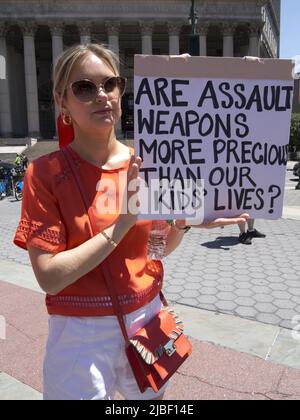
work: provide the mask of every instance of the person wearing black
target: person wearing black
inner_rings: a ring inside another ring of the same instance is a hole
[[[25,155],[23,155],[22,164],[23,169],[24,171],[28,168],[29,162],[29,160],[27,156]]]
[[[254,228],[254,224],[255,220],[253,219],[248,219],[247,223],[248,225],[248,229],[246,232],[246,223],[239,223],[240,233],[239,238],[239,242],[245,245],[251,245],[252,243],[252,239],[255,238],[264,238],[267,236],[256,229]]]

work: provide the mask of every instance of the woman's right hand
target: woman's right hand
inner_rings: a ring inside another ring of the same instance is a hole
[[[142,161],[141,157],[132,156],[129,166],[127,174],[127,184],[125,187],[125,192],[127,189],[127,196],[125,196],[122,208],[122,212],[118,218],[118,222],[124,226],[129,230],[130,228],[134,226],[137,220],[138,212],[138,208],[140,205],[138,194],[140,187],[140,183],[139,172]],[[137,207],[136,209],[132,208],[133,204]]]

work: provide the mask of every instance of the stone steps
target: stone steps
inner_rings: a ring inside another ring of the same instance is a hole
[[[59,146],[58,141],[52,141],[48,140],[50,141],[38,141],[34,146],[27,149],[25,153],[29,160],[30,161],[34,160],[42,156],[53,152],[57,150],[58,150]]]
[[[51,153],[54,151],[58,150],[59,146],[58,141],[48,140],[44,141],[39,141],[33,146],[27,148],[23,153],[28,157],[29,161],[35,160],[41,156]],[[17,151],[13,151],[10,153],[1,153],[1,145],[4,151],[5,144],[0,144],[0,160],[7,162],[13,163],[15,159]],[[129,139],[122,139],[121,142],[129,147],[133,147],[133,140]],[[10,149],[13,150],[13,147]]]

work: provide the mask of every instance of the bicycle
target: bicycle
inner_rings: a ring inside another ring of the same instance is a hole
[[[7,170],[2,171],[2,179],[0,179],[0,200],[2,200],[6,197],[15,196],[16,200],[18,201],[22,200],[23,192],[23,185],[24,171],[20,168],[13,169]]]

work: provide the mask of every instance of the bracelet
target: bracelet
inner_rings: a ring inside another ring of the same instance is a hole
[[[167,221],[169,225],[173,226],[177,231],[184,232],[185,235],[191,228],[191,226],[187,226],[183,228],[179,228],[176,224],[176,221],[174,220],[169,220]]]
[[[115,241],[106,234],[106,232],[102,231],[101,233],[106,239],[109,243],[115,247],[119,246],[118,245]]]

